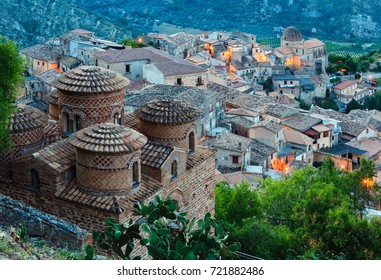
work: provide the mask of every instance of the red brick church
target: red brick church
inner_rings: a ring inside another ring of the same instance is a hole
[[[190,217],[201,218],[207,212],[214,213],[214,176],[215,164],[213,151],[197,146],[197,134],[196,121],[202,114],[199,110],[177,100],[155,100],[137,109],[134,114],[124,115],[124,93],[129,82],[126,78],[107,69],[96,67],[80,67],[62,75],[54,84],[57,91],[50,95],[49,116],[36,109],[26,106],[19,106],[12,118],[10,129],[13,145],[12,152],[0,154],[0,192],[6,195],[38,209],[74,223],[88,230],[101,230],[106,219],[111,217],[122,223],[130,219],[134,203],[141,201],[149,202],[157,195],[164,197],[170,196],[179,201],[180,211],[187,211]]]

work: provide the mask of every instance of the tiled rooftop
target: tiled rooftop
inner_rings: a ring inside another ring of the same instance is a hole
[[[300,114],[291,117],[283,121],[282,124],[289,127],[297,130],[302,132],[312,127],[313,126],[318,124],[322,122],[320,119],[312,117],[308,115]]]
[[[215,96],[219,100],[224,97],[224,95],[213,91],[212,90],[200,89],[194,87],[190,87],[173,85],[155,85],[146,87],[135,94],[127,94],[125,97],[125,106],[131,106],[137,108],[146,104],[147,103],[157,99],[176,99],[185,102],[190,106],[203,107],[206,101],[210,99]]]
[[[18,133],[35,129],[42,126],[45,118],[44,114],[40,111],[36,109],[29,106],[19,105],[18,106],[16,110],[16,113],[13,114],[10,124],[9,124],[11,132],[16,133]]]
[[[199,144],[205,147],[216,148],[231,150],[237,152],[242,152],[246,150],[250,145],[251,141],[251,139],[234,134],[230,133],[226,134],[222,134],[218,136],[215,138],[208,139],[201,142]]]
[[[76,147],[84,150],[105,153],[129,153],[142,148],[147,142],[147,138],[142,134],[130,128],[110,123],[103,124],[98,124],[90,126],[79,131],[69,140],[71,144]]]
[[[285,139],[286,142],[291,143],[302,145],[312,145],[313,143],[313,139],[298,131],[293,129],[284,129],[284,133]]]
[[[53,62],[57,61],[60,59],[60,55],[58,51],[55,49],[49,46],[39,44],[31,47],[25,48],[20,51],[20,53],[24,54],[32,58]]]
[[[60,75],[60,73],[54,69],[50,69],[46,71],[38,74],[36,76],[37,79],[49,85],[51,85],[55,79],[59,77]]]
[[[276,133],[280,132],[283,128],[283,125],[282,125],[270,120],[266,121],[263,121],[259,122],[253,126],[256,127],[262,127],[266,128],[271,131],[275,133]]]
[[[136,116],[140,119],[148,122],[166,125],[175,125],[187,123],[191,122],[198,119],[202,115],[201,111],[191,106],[184,102],[178,100],[162,99],[152,101],[138,108],[135,112]]]
[[[68,139],[64,139],[57,142],[53,144],[47,146],[41,150],[33,154],[33,157],[39,160],[52,168],[58,173],[62,173],[70,167],[75,165],[75,148],[69,143]]]
[[[110,70],[105,69],[105,68],[89,66],[81,66],[65,73],[58,78],[53,84],[53,86],[60,90],[69,92],[82,93],[102,93],[115,92],[123,89],[127,87],[129,83],[128,79]]]
[[[166,145],[158,142],[148,141],[146,145],[142,148],[141,153],[141,162],[143,165],[147,165],[152,167],[155,168],[160,168],[162,165],[173,151],[174,149],[172,146]]]

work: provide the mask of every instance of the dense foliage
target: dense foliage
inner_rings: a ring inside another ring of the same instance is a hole
[[[131,219],[128,225],[119,224],[110,218],[106,222],[105,230],[100,233],[94,233],[93,237],[97,244],[103,249],[110,249],[118,256],[123,259],[131,259],[135,245],[139,240],[141,245],[146,247],[150,256],[154,259],[169,260],[184,260],[207,259],[211,260],[236,258],[236,252],[239,248],[239,243],[231,243],[227,242],[228,236],[221,224],[211,217],[211,213],[207,213],[204,218],[197,221],[194,219],[190,220],[186,218],[187,213],[183,212],[177,212],[177,201],[171,199],[170,197],[164,200],[157,196],[153,202],[148,205],[141,203],[135,205],[133,214],[140,217],[134,222]],[[91,245],[86,248],[86,255],[88,259],[94,259],[94,249]],[[140,257],[135,255],[134,259],[139,259]]]
[[[364,103],[364,108],[371,110],[375,109],[381,111],[381,91],[376,91],[373,95],[367,98]]]
[[[381,55],[381,50],[376,51],[374,50],[357,58],[353,58],[352,56],[348,54],[344,56],[335,54],[330,54],[328,58],[330,64],[328,66],[326,70],[330,74],[334,74],[340,71],[346,74],[350,73],[354,74],[358,72],[365,72],[369,70],[376,72],[381,72],[381,61],[380,63]],[[370,68],[373,63],[376,63],[376,67]]]
[[[132,0],[96,0],[92,1],[74,0],[80,7],[123,24],[127,24],[134,29],[144,32],[152,31],[153,26],[165,22],[178,26],[191,27],[203,30],[239,30],[256,34],[268,36],[274,33],[273,27],[279,26],[286,27],[292,25],[297,26],[307,36],[318,36],[312,32],[312,28],[317,28],[319,38],[333,38],[342,40],[346,35],[346,40],[355,40],[355,34],[352,26],[351,16],[356,14],[355,10],[372,17],[375,22],[380,22],[380,17],[378,11],[381,7],[381,3],[367,0],[361,1],[355,0],[351,1],[325,0],[316,1],[312,0],[301,1],[297,0],[292,1],[274,0],[270,1],[260,0],[252,0],[237,2],[232,0],[210,1],[204,1],[196,0],[192,1],[178,0],[165,1],[159,0],[140,1],[138,5]],[[367,38],[374,36],[367,31]]]
[[[216,185],[216,219],[221,220],[227,228],[232,240],[240,242],[243,252],[267,259],[381,259],[381,221],[364,218],[367,204],[372,200],[378,187],[374,186],[368,189],[364,184],[364,178],[373,178],[375,167],[370,161],[362,160],[360,168],[351,173],[335,169],[333,163],[330,159],[319,169],[307,168],[295,171],[288,177],[279,181],[275,181],[268,178],[264,180],[261,188],[253,190],[245,183],[232,188],[226,183],[222,182]],[[245,210],[240,214],[240,208]]]
[[[121,43],[125,46],[129,46],[133,48],[141,48],[145,46],[142,42],[140,42],[137,40],[135,40],[131,38],[127,38],[121,41]]]
[[[3,37],[0,37],[0,152],[11,147],[11,142],[8,128],[11,116],[14,112],[15,108],[14,103],[17,96],[18,88],[23,77],[24,66],[22,58],[19,56],[17,48],[13,42],[8,40]]]

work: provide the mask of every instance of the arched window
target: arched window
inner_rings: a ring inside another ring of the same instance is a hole
[[[133,175],[133,187],[136,188],[138,187],[140,183],[139,172],[139,166],[138,162],[134,162],[133,165],[132,169]]]
[[[189,135],[189,153],[193,153],[195,150],[195,136],[194,132],[191,132]]]
[[[121,115],[118,113],[117,112],[114,116],[114,124],[118,124],[121,125],[122,124],[121,121]]]
[[[31,178],[31,184],[30,188],[35,191],[40,191],[40,180],[38,172],[34,169],[32,169],[30,170]]]
[[[73,119],[70,119],[69,115],[68,113],[64,113],[63,116],[64,116],[65,124],[65,132],[73,133]]]
[[[171,168],[171,181],[173,181],[177,178],[178,174],[177,168],[178,170],[177,162],[175,159],[172,163]]]

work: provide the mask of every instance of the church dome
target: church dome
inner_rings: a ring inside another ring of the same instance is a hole
[[[87,66],[81,66],[61,75],[53,84],[58,90],[68,92],[72,92],[77,94],[100,93],[116,92],[125,89],[129,84],[129,80],[121,75],[116,73],[115,72],[101,67]]]
[[[35,109],[29,106],[18,105],[17,110],[13,115],[11,119],[10,126],[10,128],[11,134],[18,133],[20,133],[37,129],[41,127],[42,127],[43,123],[47,122],[47,118],[44,118],[42,113]]]
[[[89,151],[104,153],[130,153],[140,149],[147,143],[147,138],[139,132],[127,127],[110,123],[105,123],[103,124],[96,124],[81,130],[77,133],[75,137],[70,140],[71,144],[78,148]]]
[[[185,103],[175,99],[169,100],[164,99],[162,100],[155,100],[146,104],[139,108],[136,112],[136,116],[140,119],[147,122],[164,125],[178,125],[188,123],[195,121],[198,117],[202,115],[201,111]]]
[[[300,31],[300,30],[293,26],[289,26],[291,27],[286,28],[282,36],[282,38],[284,41],[293,42],[303,41],[303,37]]]

